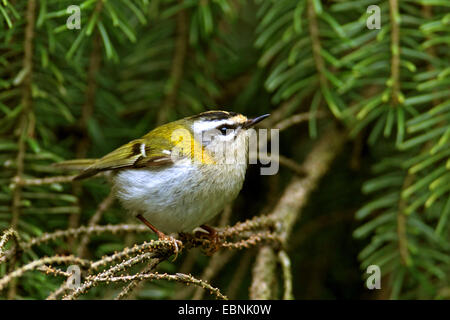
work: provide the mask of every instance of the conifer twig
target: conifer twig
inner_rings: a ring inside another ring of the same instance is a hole
[[[97,277],[95,281],[102,282],[128,282],[136,280],[164,280],[180,282],[184,283],[188,285],[191,284],[202,287],[203,289],[207,290],[218,299],[227,300],[227,297],[222,294],[218,288],[213,287],[205,281],[195,278],[191,275],[177,273],[173,275],[165,273],[164,274],[154,273],[145,273],[143,274],[139,274],[122,276],[110,277]]]
[[[65,263],[69,263],[87,267],[91,265],[91,263],[89,260],[83,259],[70,255],[71,256],[61,256],[45,257],[31,262],[21,267],[6,275],[0,279],[0,291],[14,279],[20,277],[25,273],[32,270],[37,270],[39,266],[56,263],[58,264]]]
[[[57,176],[45,178],[22,178],[17,176],[12,179],[13,184],[17,185],[18,186],[37,186],[49,184],[60,183],[69,183],[73,182],[73,178],[77,176],[75,175],[71,175],[69,176]]]
[[[273,130],[274,129],[284,130],[292,126],[309,120],[313,117],[318,118],[322,118],[326,116],[325,112],[319,110],[314,115],[310,112],[306,112],[293,115],[287,118],[280,121],[273,126]]]
[[[135,288],[139,286],[142,282],[141,279],[136,279],[134,280],[129,282],[116,297],[115,300],[121,300],[126,298],[134,291],[132,290],[136,291]],[[157,267],[159,263],[163,261],[163,257],[157,257],[153,259],[152,259],[149,264],[141,274],[145,274],[150,273]]]

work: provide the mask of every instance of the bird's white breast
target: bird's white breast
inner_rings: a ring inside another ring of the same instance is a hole
[[[220,212],[226,204],[232,201],[238,194],[245,178],[246,164],[221,164],[209,165],[192,163],[189,159],[179,161],[174,165],[157,168],[125,169],[118,172],[113,179],[113,184],[117,196],[125,208],[135,215],[141,214],[153,225],[159,230],[165,233],[182,232],[190,232],[195,228],[207,222]]]

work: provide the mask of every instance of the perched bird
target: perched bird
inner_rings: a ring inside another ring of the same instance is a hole
[[[208,111],[159,126],[142,137],[131,141],[99,159],[81,159],[65,161],[54,165],[69,169],[83,169],[75,180],[91,177],[100,172],[107,171],[111,172],[110,178],[114,192],[124,207],[154,231],[161,238],[165,238],[168,233],[189,232],[200,226],[212,235],[216,230],[204,224],[223,210],[226,205],[236,198],[243,185],[247,166],[248,140],[248,129],[268,116],[264,115],[250,120],[241,114],[224,111]]]

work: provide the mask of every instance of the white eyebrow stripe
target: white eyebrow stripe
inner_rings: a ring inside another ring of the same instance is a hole
[[[146,157],[145,144],[146,143],[142,143],[140,146],[141,155],[144,157]]]
[[[235,123],[234,122],[227,120],[213,120],[211,121],[197,121],[197,122],[193,124],[193,130],[195,133],[199,133],[213,129],[217,128],[220,125],[225,124],[232,125]]]
[[[162,150],[162,153],[169,155],[172,153],[168,150]]]

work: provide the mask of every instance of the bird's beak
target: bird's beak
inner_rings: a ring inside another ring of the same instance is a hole
[[[247,129],[253,126],[266,118],[270,116],[270,114],[266,114],[252,119],[248,119],[243,126],[244,129]]]

